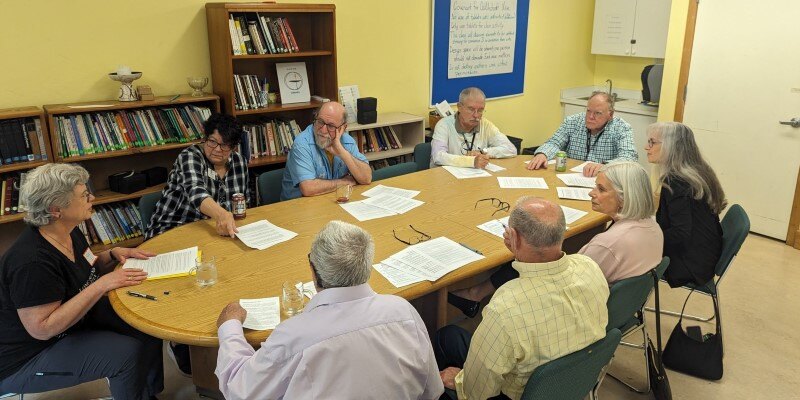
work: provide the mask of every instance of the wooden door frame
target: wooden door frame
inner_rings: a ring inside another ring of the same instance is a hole
[[[786,244],[800,250],[800,172],[799,170],[791,214],[789,222],[789,226],[787,234]]]
[[[688,3],[688,8],[681,62],[675,108],[673,120],[677,122],[683,122],[687,86],[688,82],[689,74],[697,16],[698,0],[690,0]]]

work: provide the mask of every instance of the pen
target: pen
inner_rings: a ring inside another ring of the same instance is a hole
[[[180,94],[178,94],[176,95],[169,100],[169,102],[172,102],[180,97]]]
[[[154,296],[141,293],[132,291],[127,291],[127,294],[130,296],[144,298],[150,300],[155,301],[158,300]]]
[[[478,250],[471,247],[463,243],[459,242],[460,245],[467,249],[476,253],[480,255],[483,255],[483,253]]]
[[[37,376],[72,376],[75,375],[71,372],[35,372],[34,375]]]

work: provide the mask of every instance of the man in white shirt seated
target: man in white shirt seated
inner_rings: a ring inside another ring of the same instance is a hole
[[[222,312],[218,320],[219,349],[216,372],[225,399],[312,399],[321,398],[346,399],[437,399],[444,391],[425,325],[415,309],[405,300],[397,296],[376,294],[368,284],[374,253],[374,244],[369,233],[356,226],[337,220],[327,224],[314,240],[309,257],[310,269],[318,292],[305,307],[302,313],[280,323],[256,352],[247,342],[241,329],[247,313],[237,302],[230,303]]]
[[[460,94],[456,114],[443,118],[436,124],[431,144],[431,167],[438,165],[446,165],[464,167],[485,168],[491,158],[504,158],[513,157],[518,154],[516,148],[502,132],[491,122],[483,116],[485,109],[485,95],[482,90],[476,87],[470,87],[463,90]]]

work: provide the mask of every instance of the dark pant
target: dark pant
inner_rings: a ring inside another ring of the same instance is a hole
[[[84,324],[80,330],[72,332],[35,356],[12,375],[0,381],[0,392],[35,393],[69,387],[106,377],[109,378],[111,393],[115,400],[133,400],[146,399],[162,391],[164,386],[162,351],[162,341],[140,332],[129,326],[114,313],[107,298],[103,297],[86,315]],[[46,373],[37,377],[36,373]]]
[[[515,279],[519,277],[519,272],[512,267],[511,263],[504,264],[496,271],[490,276],[490,280],[494,288],[497,289],[505,283],[511,280]]]
[[[443,370],[448,367],[455,367],[463,369],[466,359],[472,335],[463,328],[453,325],[449,325],[440,329],[435,333],[432,341],[434,353],[439,370]],[[450,399],[457,400],[457,396],[455,391],[446,388],[444,393],[440,399],[445,400]],[[490,399],[501,400],[509,399],[505,394],[502,393]]]

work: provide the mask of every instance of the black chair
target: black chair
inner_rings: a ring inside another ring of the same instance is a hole
[[[418,167],[417,163],[413,162],[405,162],[378,169],[374,171],[372,177],[372,181],[377,181],[385,179],[410,173],[416,172]]]
[[[280,201],[280,196],[282,189],[282,181],[285,167],[275,170],[264,172],[258,176],[257,184],[259,201],[259,205],[264,205],[276,203]]]
[[[507,136],[507,137],[515,147],[517,151],[517,155],[521,154],[522,148],[522,143],[523,139],[511,136]]]
[[[414,161],[417,165],[417,171],[425,170],[430,168],[431,148],[430,141],[425,143],[420,143],[415,146],[413,154]]]

